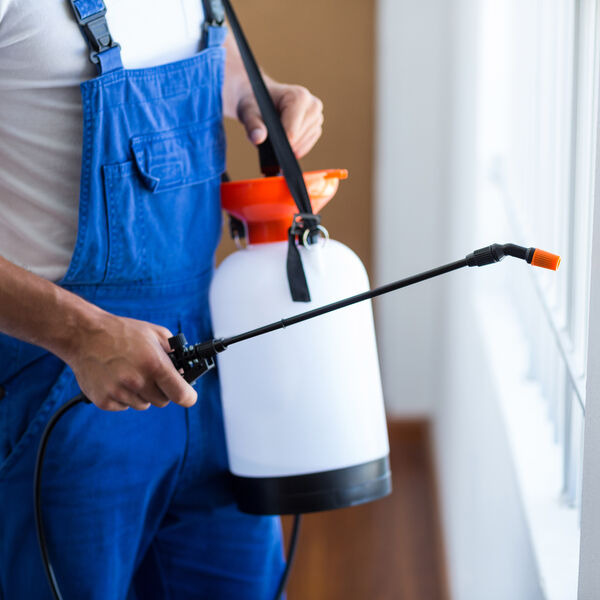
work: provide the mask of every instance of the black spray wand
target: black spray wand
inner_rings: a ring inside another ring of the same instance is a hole
[[[527,248],[513,244],[495,244],[476,250],[462,259],[367,291],[260,327],[231,337],[214,339],[189,346],[182,332],[168,341],[173,351],[170,355],[174,366],[181,371],[185,379],[191,383],[215,366],[214,359],[216,354],[224,351],[231,345],[300,323],[351,305],[386,294],[464,267],[483,266],[499,262],[506,256],[510,256],[525,260],[527,263],[552,270],[557,270],[561,257],[536,248]]]

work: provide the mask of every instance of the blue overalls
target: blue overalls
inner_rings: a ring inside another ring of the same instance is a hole
[[[279,519],[244,515],[234,507],[228,472],[217,376],[211,372],[197,383],[198,403],[188,410],[170,403],[166,408],[110,413],[82,404],[60,420],[50,439],[43,474],[42,501],[51,558],[65,600],[267,599],[273,597],[284,564]],[[225,160],[221,91],[224,73],[223,27],[207,27],[202,51],[191,58],[155,68],[123,70],[118,45],[99,54],[100,76],[81,85],[84,125],[78,235],[70,267],[60,285],[111,312],[160,324],[195,341],[212,337],[207,297],[221,225],[219,188]],[[44,350],[0,333],[0,384],[5,396],[0,401],[0,599],[5,600],[51,599],[35,537],[32,497],[32,476],[37,443],[50,415],[80,391],[69,367]],[[102,0],[74,0],[81,19],[104,8]]]

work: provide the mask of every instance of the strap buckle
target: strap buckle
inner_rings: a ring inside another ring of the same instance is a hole
[[[320,227],[321,217],[312,213],[298,213],[294,215],[292,224],[289,230],[289,235],[292,237],[298,236],[298,237],[306,247],[307,242],[313,243],[314,239],[320,237],[322,228]]]
[[[205,14],[205,18],[204,27],[211,26],[215,26],[219,27],[224,25],[225,19],[225,11],[222,0],[203,0],[203,6]]]
[[[78,24],[85,34],[91,48],[90,57],[91,62],[95,64],[99,62],[98,54],[116,47],[121,46],[112,39],[105,16],[107,11],[105,6],[99,11],[83,18],[81,16],[75,0],[69,0],[73,9]]]

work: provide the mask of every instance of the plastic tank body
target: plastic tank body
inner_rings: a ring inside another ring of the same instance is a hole
[[[307,512],[365,502],[390,492],[389,450],[371,303],[363,302],[317,318],[234,345],[218,356],[226,436],[230,469],[237,483],[237,500],[242,510],[259,513]],[[330,241],[299,249],[311,296],[311,303],[292,302],[286,274],[287,241],[252,244],[226,258],[216,271],[210,293],[210,303],[215,337],[227,337],[368,290],[369,284],[365,268],[354,252],[339,242]]]

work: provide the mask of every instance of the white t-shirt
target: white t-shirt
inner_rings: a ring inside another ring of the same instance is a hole
[[[0,0],[0,255],[34,273],[53,281],[59,280],[66,272],[76,240],[81,156],[82,118],[79,83],[96,76],[96,68],[88,61],[89,50],[67,0]],[[144,68],[192,56],[198,50],[203,16],[201,0],[105,0],[109,27],[114,39],[121,45],[123,63],[126,68]]]

